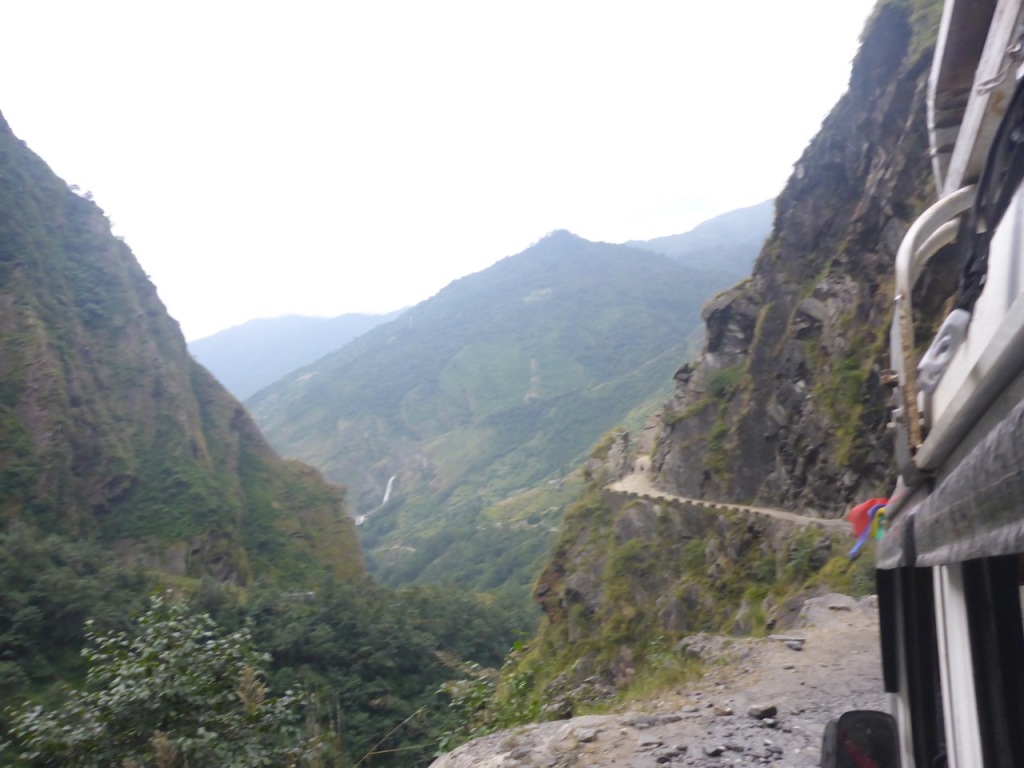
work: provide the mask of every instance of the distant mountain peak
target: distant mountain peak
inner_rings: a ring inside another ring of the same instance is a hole
[[[524,250],[450,284],[388,326],[380,326],[320,360],[258,392],[246,403],[273,443],[286,455],[315,464],[331,479],[345,484],[351,510],[368,517],[360,533],[378,578],[388,584],[440,582],[479,589],[527,590],[533,562],[549,545],[550,527],[539,516],[561,514],[551,485],[584,460],[603,434],[633,418],[633,409],[656,408],[699,326],[699,306],[740,277],[724,273],[710,256],[685,268],[663,254],[610,243],[592,242],[563,229],[554,231]],[[538,505],[534,523],[499,534],[487,508],[504,501]],[[541,496],[523,503],[523,492],[541,487]],[[393,477],[395,494],[381,506]],[[487,552],[504,551],[500,563]]]
[[[768,200],[761,203],[725,213],[703,222],[685,233],[660,237],[644,241],[630,239],[625,244],[665,255],[683,265],[690,267],[712,264],[717,268],[727,271],[738,279],[749,274],[753,264],[771,230],[775,209],[775,200]]]
[[[541,238],[541,242],[555,242],[573,240],[583,240],[583,238],[565,229],[557,229],[551,231]]]
[[[404,310],[398,310],[386,315],[374,315],[351,313],[332,318],[289,315],[283,317],[255,319],[204,338],[189,343],[189,349],[197,360],[215,375],[220,382],[239,399],[246,399],[278,379],[342,347],[353,339],[379,325],[394,319]]]

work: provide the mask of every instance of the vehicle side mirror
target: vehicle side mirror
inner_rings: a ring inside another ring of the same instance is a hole
[[[820,766],[826,768],[900,768],[899,740],[895,719],[890,715],[883,712],[864,710],[855,710],[843,713],[840,717],[829,722],[824,732]]]

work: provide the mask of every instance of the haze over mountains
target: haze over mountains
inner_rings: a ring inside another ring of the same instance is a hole
[[[395,319],[404,309],[382,315],[346,314],[331,318],[293,315],[276,318],[259,318],[188,343],[189,350],[234,396],[244,400],[283,376],[336,350],[372,328]],[[770,230],[774,201],[769,201],[722,214],[704,222],[688,232],[643,241],[631,240],[624,244],[668,256],[685,266],[691,266],[699,272],[719,272],[727,285],[747,275]]]
[[[509,500],[572,471],[605,432],[622,423],[642,421],[666,396],[673,371],[693,348],[701,304],[746,273],[768,231],[771,202],[732,213],[739,241],[730,241],[731,225],[719,226],[717,240],[704,229],[657,243],[679,255],[672,258],[633,246],[590,242],[564,231],[554,232],[524,252],[457,281],[392,322],[376,327],[341,349],[271,385],[247,402],[277,450],[312,464],[348,488],[353,513],[369,517],[361,535],[384,582],[441,581],[491,589],[513,584],[524,588],[557,523],[559,504],[530,498],[517,505]],[[730,252],[730,258],[716,259],[718,248]],[[390,483],[388,503],[380,508]]]
[[[734,275],[737,280],[748,275],[754,260],[764,244],[770,232],[775,208],[775,200],[768,200],[761,203],[725,213],[707,220],[685,233],[654,238],[645,241],[631,240],[624,244],[638,247],[668,256],[685,266],[701,270],[711,267]]]
[[[376,326],[393,319],[400,314],[400,310],[383,315],[347,314],[332,318],[313,317],[294,315],[277,318],[255,319],[204,338],[189,342],[188,348],[198,362],[205,366],[235,397],[244,400],[293,370],[313,362],[328,353],[340,348],[356,337]]]

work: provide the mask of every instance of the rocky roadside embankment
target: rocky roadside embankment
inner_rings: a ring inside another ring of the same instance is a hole
[[[436,760],[430,768],[647,768],[695,766],[769,766],[795,768],[818,766],[822,733],[827,721],[848,709],[885,709],[885,696],[882,690],[876,601],[873,597],[857,600],[840,594],[807,600],[796,630],[763,639],[731,638],[700,634],[684,640],[685,649],[701,656],[707,670],[704,679],[618,714],[579,717],[506,730],[468,743]]]

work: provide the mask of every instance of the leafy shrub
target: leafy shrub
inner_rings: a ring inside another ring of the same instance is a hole
[[[84,655],[90,666],[85,690],[72,690],[61,708],[48,712],[39,706],[28,706],[15,716],[12,732],[23,750],[22,757],[34,765],[61,765],[69,768],[122,765],[201,768],[205,766],[296,766],[311,758],[317,749],[315,741],[303,738],[296,727],[298,699],[291,693],[272,699],[261,681],[270,657],[256,651],[247,628],[225,634],[207,614],[191,614],[184,604],[167,604],[161,597],[153,597],[149,609],[136,619],[138,634],[134,637],[122,632],[99,634],[88,629]]]
[[[731,398],[744,374],[746,367],[742,364],[738,364],[715,371],[708,376],[708,391],[715,399],[727,399]]]
[[[440,739],[439,746],[442,751],[449,750],[470,739],[479,737],[501,729],[542,719],[541,700],[536,688],[535,674],[532,670],[522,668],[517,664],[522,647],[518,645],[516,650],[508,656],[500,672],[492,668],[485,668],[472,662],[460,665],[448,664],[462,673],[460,678],[442,685],[439,692],[449,697],[449,707],[455,717],[455,723]]]

